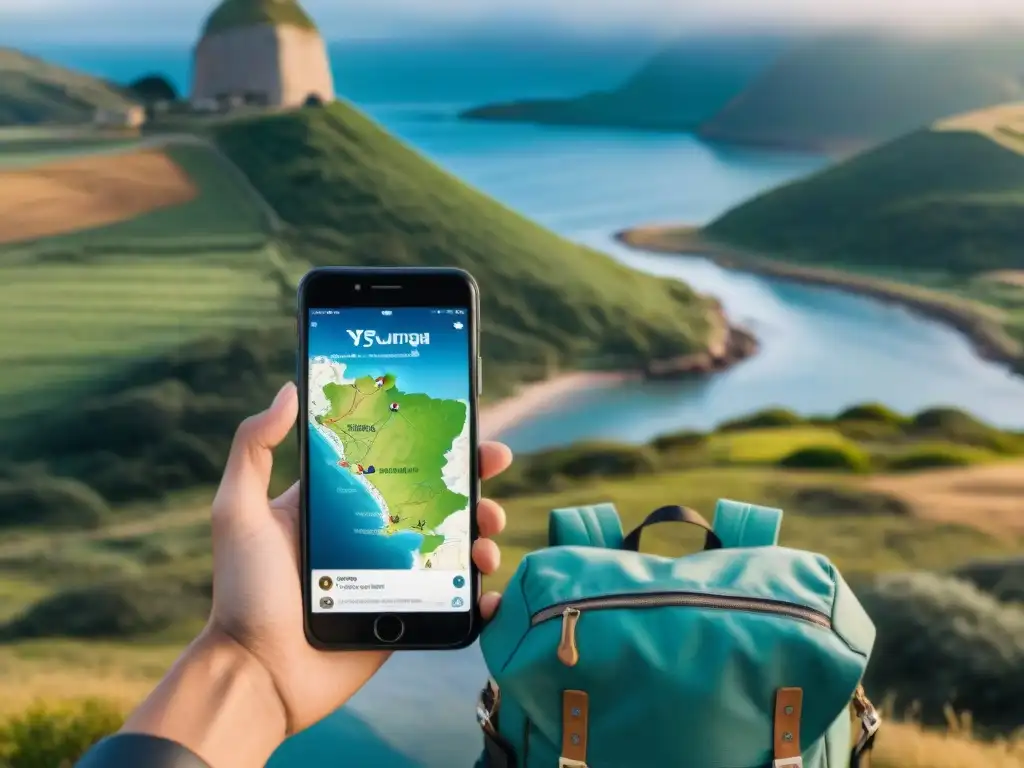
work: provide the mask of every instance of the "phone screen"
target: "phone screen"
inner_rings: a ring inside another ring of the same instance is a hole
[[[471,478],[470,403],[474,384],[470,362],[473,346],[467,308],[442,307],[308,309],[308,424],[307,517],[312,613],[362,613],[465,612],[471,610]]]

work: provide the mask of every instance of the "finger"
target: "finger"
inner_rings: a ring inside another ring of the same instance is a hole
[[[221,484],[221,489],[259,485],[261,492],[266,493],[271,480],[272,450],[283,441],[296,421],[298,406],[296,387],[291,381],[281,389],[268,409],[244,420],[236,432]]]
[[[500,550],[497,544],[493,541],[489,539],[478,539],[473,543],[472,552],[473,560],[477,567],[484,575],[488,575],[497,570],[500,565]]]
[[[274,499],[271,503],[272,508],[286,514],[290,517],[297,517],[299,509],[300,493],[300,487],[298,481],[284,492]]]
[[[503,443],[490,441],[481,443],[479,447],[480,471],[481,479],[486,480],[498,475],[510,466],[513,457],[511,449]]]
[[[485,538],[494,537],[504,530],[506,523],[506,515],[502,506],[491,499],[481,499],[477,506],[477,519],[479,536]]]
[[[486,620],[492,619],[501,602],[501,597],[500,593],[494,592],[489,592],[482,595],[479,605],[482,617]]]

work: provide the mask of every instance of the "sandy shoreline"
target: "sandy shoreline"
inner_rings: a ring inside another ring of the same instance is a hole
[[[494,439],[504,431],[534,416],[538,410],[543,411],[581,390],[589,390],[603,386],[608,386],[639,377],[640,373],[598,372],[582,372],[567,373],[523,387],[518,394],[480,408],[480,438],[485,439]]]
[[[750,253],[708,240],[702,236],[699,227],[673,226],[640,226],[616,233],[616,240],[632,248],[657,253],[708,257],[723,268],[781,279],[797,283],[826,287],[902,306],[926,318],[946,324],[963,333],[983,359],[1007,365],[1015,373],[1024,375],[1024,346],[1011,337],[1000,324],[1000,310],[966,302],[925,288],[837,270],[792,264]]]

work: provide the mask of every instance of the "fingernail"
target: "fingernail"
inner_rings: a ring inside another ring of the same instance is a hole
[[[272,403],[272,407],[278,404],[287,393],[295,386],[294,383],[289,381],[283,385],[275,396]]]

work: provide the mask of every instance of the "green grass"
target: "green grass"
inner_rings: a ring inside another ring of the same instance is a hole
[[[80,396],[117,373],[130,363],[216,331],[264,327],[276,316],[283,322],[277,285],[266,278],[271,264],[267,252],[253,252],[193,254],[187,257],[132,255],[91,258],[80,263],[25,263],[1,267],[4,279],[0,284],[0,363],[9,373],[0,380],[0,424],[6,419],[23,419],[54,397],[66,397],[70,388]]]
[[[709,138],[731,142],[806,147],[849,147],[884,141],[950,115],[1021,98],[1024,88],[1020,79],[1024,58],[1015,34],[996,29],[983,32],[968,31],[958,35],[933,36],[887,32],[841,32],[797,45],[758,77],[751,86],[702,127],[701,133]]]
[[[51,124],[71,124],[92,122],[96,109],[123,110],[134,103],[123,90],[111,83],[57,66],[8,48],[0,48],[0,125]]]
[[[236,28],[261,24],[287,25],[309,30],[316,30],[314,22],[295,0],[223,0],[208,18],[204,27],[204,35],[216,34]]]
[[[275,116],[230,122],[212,129],[215,140],[292,229],[290,241],[296,254],[316,264],[402,265],[438,265],[462,267],[473,273],[481,288],[483,344],[488,351],[491,386],[542,376],[562,368],[597,367],[641,367],[648,361],[704,349],[710,333],[709,303],[682,284],[638,273],[601,254],[566,241],[462,183],[412,151],[348,105],[342,103]]]
[[[793,507],[790,502],[797,490],[810,484],[856,488],[851,479],[836,475],[786,473],[765,469],[723,468],[664,473],[638,480],[598,481],[556,493],[505,501],[509,520],[508,529],[498,540],[502,547],[502,567],[490,581],[491,588],[498,588],[506,582],[525,553],[546,544],[548,511],[553,508],[610,501],[618,506],[626,531],[638,524],[649,511],[666,504],[683,503],[711,518],[717,498],[731,498],[780,505],[787,509],[781,544],[827,554],[845,575],[919,569],[942,569],[974,559],[1017,553],[1021,543],[1016,537],[998,538],[966,527],[939,525],[912,517],[891,515],[857,515],[833,516]],[[650,538],[645,534],[644,549],[653,553],[676,556],[699,549],[699,534],[680,526],[665,525],[652,529]]]
[[[713,462],[727,464],[776,464],[788,455],[805,448],[823,446],[842,448],[853,444],[832,428],[802,426],[797,428],[765,429],[734,433],[730,432],[715,434],[709,439],[708,450]]]
[[[0,425],[31,420],[33,414],[57,397],[65,401],[70,386],[81,397],[102,386],[129,365],[206,336],[287,324],[277,275],[283,260],[272,240],[271,225],[260,203],[238,174],[226,173],[227,162],[211,148],[195,145],[178,145],[168,148],[168,155],[187,172],[200,191],[194,200],[105,227],[0,248],[0,363],[8,372],[0,382]]]
[[[898,271],[902,274],[918,272],[959,276],[961,285],[965,276],[988,270],[1020,268],[1023,264],[1018,245],[1024,233],[1024,158],[977,133],[921,130],[811,176],[763,194],[725,213],[704,229],[711,239],[803,264]]]

